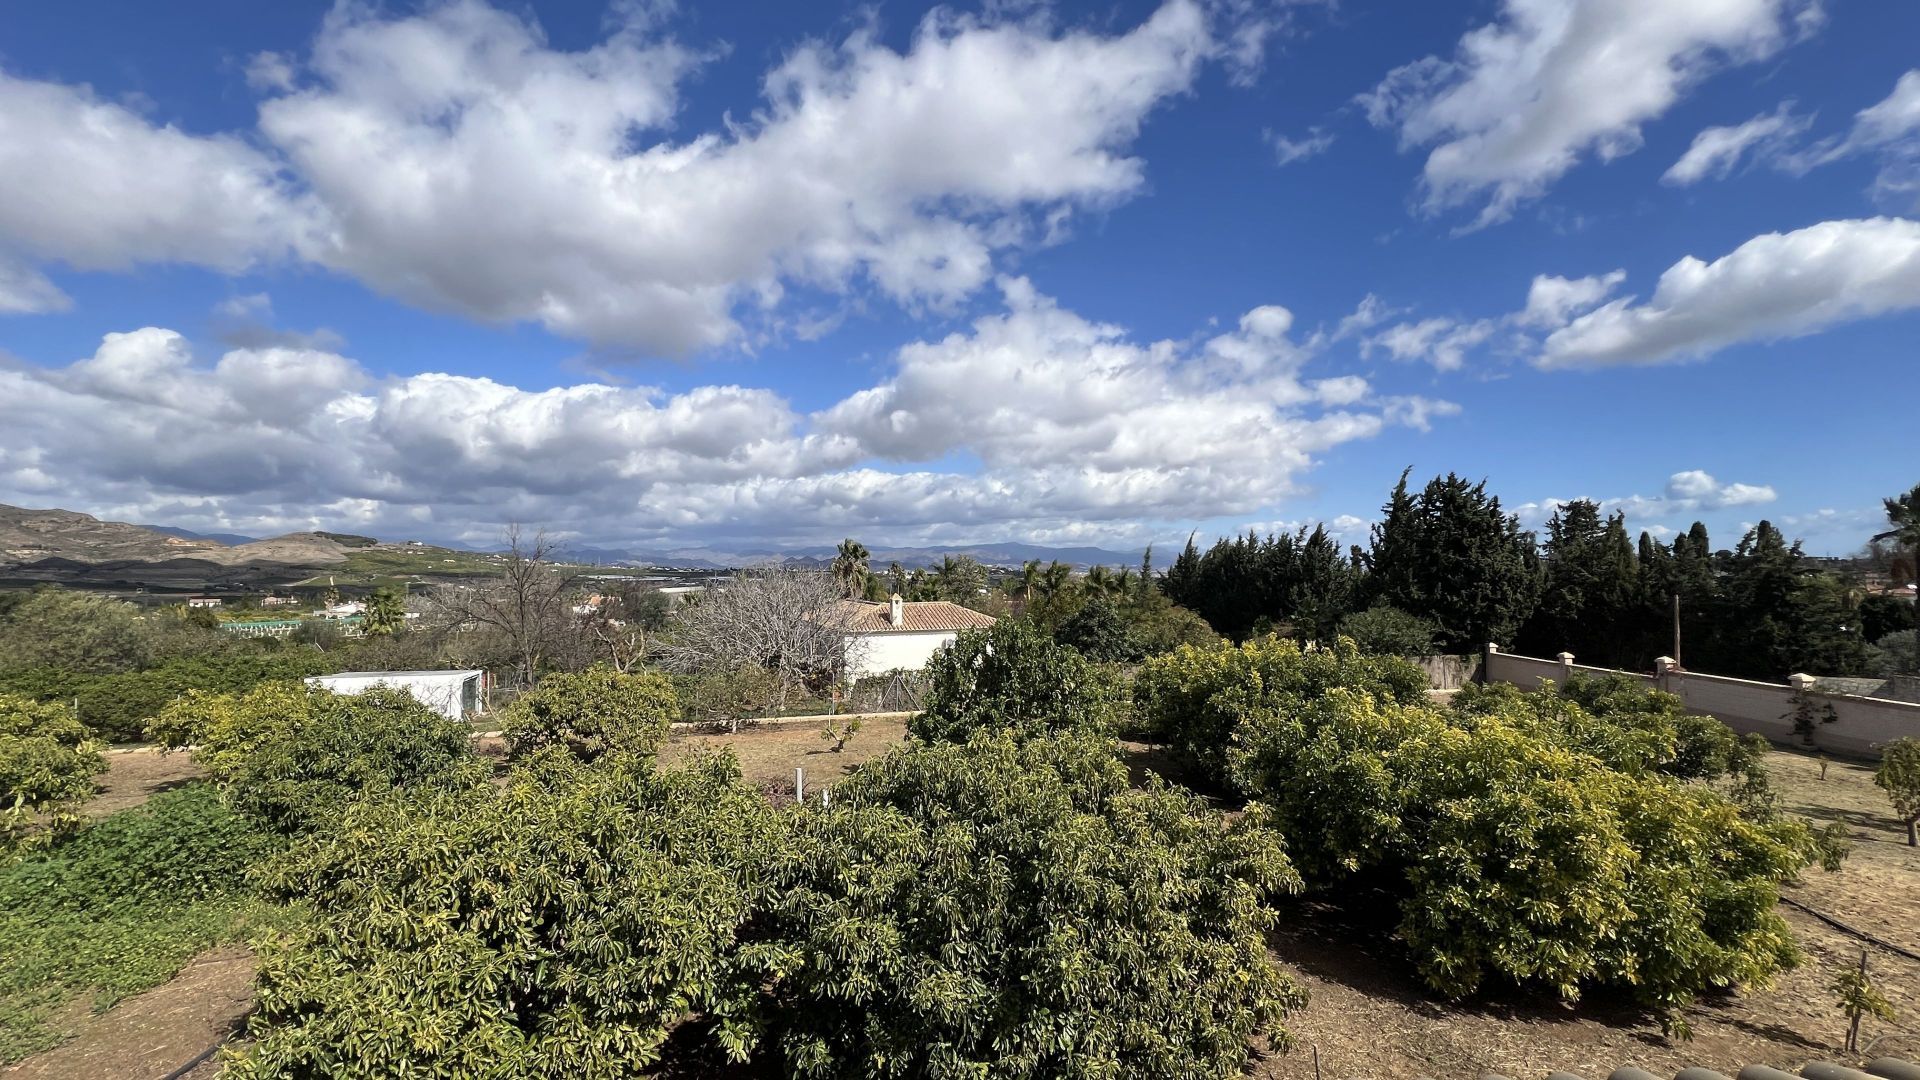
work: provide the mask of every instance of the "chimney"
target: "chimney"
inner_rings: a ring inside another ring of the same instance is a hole
[[[890,625],[897,627],[901,626],[904,620],[904,611],[903,598],[896,593],[890,596],[888,617]]]

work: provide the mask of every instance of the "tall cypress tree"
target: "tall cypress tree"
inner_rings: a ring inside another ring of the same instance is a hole
[[[1371,593],[1375,600],[1432,620],[1440,627],[1442,646],[1455,651],[1475,650],[1488,641],[1509,642],[1533,609],[1538,589],[1538,560],[1533,536],[1521,530],[1515,517],[1503,511],[1497,498],[1487,494],[1484,482],[1471,483],[1452,473],[1432,480],[1417,497],[1407,494],[1404,474],[1385,508],[1369,558]]]

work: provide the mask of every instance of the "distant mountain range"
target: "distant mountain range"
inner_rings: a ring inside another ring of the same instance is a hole
[[[139,579],[139,566],[192,564],[228,568],[264,566],[320,569],[341,566],[353,549],[377,548],[386,551],[426,554],[456,550],[335,533],[309,532],[262,539],[231,533],[202,533],[174,526],[152,526],[101,520],[87,514],[57,509],[37,510],[0,505],[0,567],[64,574],[78,568],[114,567]],[[699,546],[631,549],[591,546],[563,546],[557,553],[567,561],[714,571],[768,565],[818,569],[830,566],[837,548],[823,545],[788,549]],[[896,562],[906,569],[937,567],[945,557],[970,557],[986,565],[1016,568],[1028,561],[1061,562],[1080,569],[1100,564],[1116,567],[1138,565],[1141,553],[1089,547],[1053,547],[1011,542],[986,544],[871,548],[870,566],[879,572]]]
[[[203,540],[230,546],[236,546],[255,542],[261,538],[232,533],[200,533],[173,526],[146,525],[141,527],[171,536],[191,540]]]
[[[869,566],[879,572],[895,561],[908,570],[937,567],[945,557],[970,557],[986,565],[1015,568],[1028,561],[1061,562],[1082,570],[1093,565],[1137,566],[1143,553],[1118,551],[1093,547],[1050,547],[1012,542],[984,544],[907,547],[871,546]],[[700,547],[647,550],[565,546],[560,551],[567,559],[592,562],[716,570],[769,565],[780,565],[798,568],[826,568],[837,555],[837,547],[826,545],[785,549],[728,549]]]

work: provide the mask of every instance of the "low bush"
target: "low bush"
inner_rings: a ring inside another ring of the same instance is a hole
[[[1065,731],[1112,731],[1126,711],[1125,686],[1074,650],[1056,643],[1049,635],[1025,619],[1002,619],[989,628],[961,632],[953,643],[937,652],[928,664],[928,688],[924,710],[908,723],[910,735],[925,741],[964,742],[977,730],[1012,730],[1029,734]]]
[[[168,980],[197,952],[239,936],[272,914],[247,894],[247,869],[277,848],[279,841],[227,806],[210,786],[198,784],[159,795],[143,806],[101,819],[63,842],[0,868],[0,1017],[0,1064],[61,1042],[63,1005],[77,996],[89,996],[96,1010]]]
[[[491,770],[473,749],[470,729],[425,707],[403,691],[381,687],[350,697],[296,684],[267,684],[240,695],[189,694],[172,705],[155,721],[151,733],[156,740],[170,746],[193,745],[194,756],[235,807],[289,836],[310,831],[336,820],[348,803],[365,796],[406,788],[460,788],[483,782]]]
[[[1813,861],[1819,845],[1804,823],[1749,816],[1722,794],[1651,770],[1639,747],[1625,753],[1633,768],[1614,768],[1601,754],[1620,752],[1618,742],[1580,743],[1601,724],[1550,726],[1530,701],[1484,702],[1470,714],[1392,703],[1362,691],[1334,689],[1318,700],[1257,707],[1244,713],[1229,755],[1235,786],[1267,804],[1309,883],[1329,889],[1371,884],[1397,900],[1401,915],[1397,932],[1429,986],[1450,997],[1471,993],[1490,978],[1547,988],[1569,999],[1596,985],[1617,986],[1679,1028],[1679,1009],[1702,993],[1742,983],[1763,983],[1797,959],[1789,930],[1775,911],[1779,885]]]
[[[666,676],[655,672],[628,674],[601,665],[578,673],[556,673],[545,676],[533,690],[518,697],[500,713],[502,732],[511,759],[522,759],[553,745],[586,762],[614,752],[652,756],[667,738],[672,722],[681,715],[672,684]]]
[[[1273,965],[1262,934],[1274,918],[1269,900],[1298,886],[1279,839],[1255,813],[1231,822],[1193,797],[1157,785],[1134,790],[1109,741],[1072,735],[1019,738],[1005,731],[976,733],[968,743],[924,745],[889,753],[837,787],[831,809],[794,817],[795,840],[766,900],[768,987],[764,1037],[785,1075],[805,1077],[1196,1077],[1239,1075],[1255,1034],[1286,1045],[1279,1022],[1305,995]]]
[[[1210,648],[1187,646],[1145,662],[1133,684],[1134,719],[1145,734],[1163,741],[1216,786],[1231,787],[1226,758],[1241,717],[1249,710],[1306,702],[1334,688],[1357,689],[1385,702],[1408,703],[1423,701],[1428,682],[1424,671],[1402,658],[1364,654],[1344,638],[1332,646],[1307,649],[1288,639],[1271,636],[1236,645],[1223,644]]]
[[[93,776],[107,768],[98,745],[68,707],[53,703],[42,703],[14,695],[0,694],[0,849],[4,849],[29,827],[32,814],[81,800],[93,793]]]
[[[729,1033],[758,989],[758,973],[735,957],[735,935],[749,916],[784,833],[772,808],[742,783],[732,758],[708,758],[683,768],[655,771],[644,761],[616,757],[589,768],[552,749],[514,771],[509,784],[365,801],[346,813],[346,827],[302,842],[261,874],[273,896],[310,903],[314,916],[262,952],[250,1046],[225,1076],[628,1077],[655,1064],[670,1029],[698,1009]],[[730,1044],[742,1055],[745,1038],[735,1033]]]

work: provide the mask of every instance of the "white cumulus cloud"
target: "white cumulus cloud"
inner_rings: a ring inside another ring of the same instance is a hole
[[[107,335],[93,355],[54,368],[0,363],[0,502],[66,506],[131,519],[260,533],[333,525],[386,534],[490,540],[507,521],[536,522],[593,542],[643,543],[652,538],[821,542],[859,524],[903,539],[1132,534],[1143,521],[1182,521],[1249,513],[1284,500],[1326,451],[1397,425],[1421,427],[1458,409],[1449,402],[1377,396],[1360,376],[1303,377],[1315,351],[1292,339],[1292,313],[1271,304],[1247,311],[1232,329],[1195,342],[1134,341],[1126,331],[1064,310],[1021,279],[1003,279],[1004,311],[979,318],[968,330],[901,348],[886,379],[812,415],[769,389],[717,384],[677,392],[589,383],[533,391],[489,379],[432,372],[383,378],[334,351],[291,343],[232,348],[204,363],[181,334],[157,327]]]
[[[1687,150],[1662,177],[1663,183],[1676,186],[1690,185],[1705,179],[1724,179],[1752,150],[1755,157],[1767,157],[1779,152],[1791,141],[1806,131],[1812,120],[1793,113],[1793,102],[1781,103],[1774,112],[1757,116],[1739,125],[1709,127],[1698,133]]]
[[[1824,222],[1791,232],[1760,235],[1711,263],[1687,256],[1664,272],[1652,296],[1642,302],[1631,296],[1614,300],[1572,320],[1546,337],[1535,361],[1544,367],[1657,363],[1694,358],[1737,343],[1783,339],[1812,333],[1838,323],[1920,307],[1920,223],[1898,217]]]
[[[1504,0],[1500,19],[1466,33],[1452,58],[1431,56],[1396,69],[1361,100],[1375,126],[1396,129],[1403,147],[1432,147],[1422,172],[1426,206],[1434,212],[1485,200],[1476,225],[1504,221],[1520,203],[1539,197],[1559,178],[1587,157],[1607,162],[1640,148],[1642,125],[1665,114],[1692,86],[1721,65],[1751,62],[1771,55],[1819,20],[1818,6],[1806,0]]]
[[[660,18],[628,18],[586,48],[557,48],[530,18],[474,0],[452,0],[409,15],[354,3],[334,8],[304,55],[261,54],[246,72],[261,101],[257,131],[198,133],[163,124],[76,87],[0,75],[0,258],[94,269],[179,261],[232,272],[275,261],[299,261],[341,272],[412,304],[492,322],[534,321],[561,335],[654,353],[677,354],[807,328],[781,304],[793,290],[881,294],[909,307],[950,305],[989,283],[1002,253],[1057,236],[1077,214],[1113,206],[1143,189],[1146,167],[1129,149],[1154,108],[1189,89],[1204,62],[1256,63],[1259,47],[1241,32],[1273,21],[1248,7],[1170,0],[1137,25],[1110,32],[1059,25],[1047,10],[1004,8],[977,17],[937,8],[898,51],[871,29],[799,45],[764,73],[759,106],[705,130],[686,128],[679,90],[710,55],[669,35]],[[47,306],[13,286],[0,293],[15,311]]]

